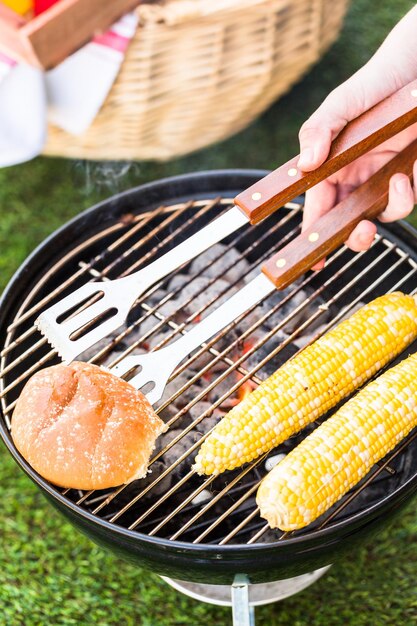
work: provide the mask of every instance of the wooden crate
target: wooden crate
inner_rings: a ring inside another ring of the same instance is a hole
[[[0,3],[0,50],[14,59],[26,62],[34,66],[46,69],[53,67],[91,39],[94,35],[107,29],[110,25],[124,14],[135,8],[140,0],[62,0],[41,14],[28,21],[17,14],[4,5]]]

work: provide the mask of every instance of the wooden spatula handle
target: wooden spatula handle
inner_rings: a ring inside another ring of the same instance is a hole
[[[327,159],[324,163],[312,172],[305,173],[297,168],[298,156],[292,159],[235,197],[235,202],[246,215],[252,224],[256,224],[285,203],[329,176],[357,158],[417,121],[417,80],[408,84],[346,125],[334,141]]]
[[[415,140],[364,183],[338,204],[329,212],[317,220],[315,224],[302,233],[264,264],[262,270],[279,290],[285,288],[319,261],[344,243],[357,224],[363,219],[374,219],[386,206],[388,198],[389,179],[394,173],[401,172],[412,178],[413,164],[417,157],[417,140]]]

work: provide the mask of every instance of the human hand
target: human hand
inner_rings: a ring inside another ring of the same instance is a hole
[[[300,129],[300,156],[298,167],[304,171],[311,171],[323,163],[328,155],[331,143],[347,123],[417,77],[417,41],[415,34],[417,27],[417,7],[414,7],[396,26],[370,61],[348,80],[333,91]],[[417,123],[410,127],[366,154],[308,191],[306,195],[303,222],[303,230],[308,227],[377,171],[417,137]],[[405,217],[412,211],[417,195],[417,183],[413,187],[406,175],[399,173],[391,177],[389,188],[389,198],[387,206],[379,219],[383,221],[392,221]],[[362,220],[351,234],[346,244],[355,251],[366,250],[372,244],[377,228],[372,222]],[[414,180],[417,181],[417,161],[414,165]],[[321,269],[323,262],[316,265],[314,269]]]

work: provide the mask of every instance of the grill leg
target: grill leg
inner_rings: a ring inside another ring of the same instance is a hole
[[[249,579],[244,575],[239,574],[235,576],[231,590],[232,602],[233,626],[255,626],[255,610],[253,606],[249,606],[249,593],[248,589]]]

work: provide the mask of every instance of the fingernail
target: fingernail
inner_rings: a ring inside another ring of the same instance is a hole
[[[297,165],[301,170],[302,168],[307,166],[308,167],[312,165],[314,161],[314,152],[312,148],[308,147],[304,149],[303,149],[300,155],[299,161],[298,161]]]
[[[408,192],[409,183],[408,179],[404,178],[401,178],[395,181],[395,188],[396,192],[402,195],[404,195]]]

